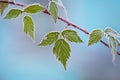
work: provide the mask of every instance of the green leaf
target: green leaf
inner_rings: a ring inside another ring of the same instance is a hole
[[[54,20],[55,24],[57,22],[58,14],[58,9],[56,3],[52,1],[50,1],[49,10],[50,14]]]
[[[40,44],[37,45],[39,46],[47,46],[52,44],[58,39],[59,33],[60,32],[52,32],[48,34],[47,34]]]
[[[96,30],[92,31],[92,32],[89,37],[89,39],[88,46],[93,45],[95,43],[99,42],[102,38],[104,34],[103,33],[101,30]]]
[[[72,42],[80,43],[83,42],[79,36],[78,35],[76,31],[72,30],[65,30],[62,32],[62,36],[68,40]]]
[[[117,55],[117,48],[119,44],[119,42],[117,38],[110,36],[107,37],[109,42],[109,47],[112,49],[113,57],[112,61],[114,62],[115,58],[116,53]]]
[[[21,15],[22,13],[22,11],[18,9],[11,9],[7,14],[5,17],[5,19],[8,19],[15,18]]]
[[[8,6],[8,3],[0,3],[0,14],[2,15],[4,11]],[[6,1],[8,2],[8,0],[3,0]]]
[[[45,9],[42,5],[36,4],[32,4],[34,5],[31,5],[25,8],[24,11],[24,12],[32,14],[40,12],[44,10]]]
[[[30,36],[30,38],[31,36],[33,40],[34,38],[34,24],[32,18],[29,16],[25,16],[23,20],[24,24],[24,32]]]
[[[69,60],[71,50],[69,45],[64,39],[61,39],[57,40],[53,48],[53,51],[57,58],[63,65],[66,71],[66,63],[68,58]]]

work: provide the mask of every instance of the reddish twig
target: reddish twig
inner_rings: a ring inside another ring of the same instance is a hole
[[[60,17],[58,17],[58,19],[64,22],[69,26],[71,26],[83,32],[88,35],[91,34],[89,32],[82,28],[64,19]],[[18,6],[23,7],[25,7],[28,6],[22,3],[16,3],[8,1],[2,1],[0,0],[0,3],[6,3]],[[107,43],[102,40],[100,40],[101,43],[105,45],[105,46],[109,48],[109,45]],[[47,9],[42,12],[49,15],[51,14],[47,11]],[[120,52],[117,52],[118,55],[120,55]]]
[[[0,3],[6,3],[19,6],[24,7],[26,7],[26,5],[22,3],[18,3],[10,2],[11,1],[7,2],[9,1],[4,1],[0,0]]]

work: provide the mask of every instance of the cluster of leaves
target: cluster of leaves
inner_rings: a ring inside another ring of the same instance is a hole
[[[69,42],[82,43],[83,42],[79,36],[78,36],[77,32],[76,32],[73,30],[65,30],[60,33],[61,32],[52,32],[48,33],[45,37],[41,42],[39,45],[40,46],[48,46],[52,44],[54,44],[53,51],[53,52],[56,56],[58,60],[62,63],[65,69],[66,69],[66,64],[67,60],[70,56],[70,54],[71,50],[69,45],[66,40],[71,41]]]
[[[74,42],[82,42],[82,41],[79,37],[75,31],[71,30],[66,30],[61,33],[63,34],[58,33],[60,32],[53,32],[49,33],[46,37],[47,38],[43,40],[39,45],[40,46],[45,46],[50,45],[54,43],[55,43],[53,50],[53,51],[58,59],[64,66],[65,70],[66,68],[66,62],[70,55],[70,50],[71,52],[69,44],[63,39],[64,38],[68,39],[69,41]],[[32,4],[28,6],[22,10],[20,9],[11,9],[4,18],[5,19],[13,19],[18,17],[23,14],[26,15],[23,17],[24,27],[24,32],[33,39],[34,39],[34,22],[31,16],[29,15],[31,14],[35,14],[43,11],[46,10],[42,5],[38,4]],[[57,6],[58,2],[55,0],[51,0],[49,3],[48,10],[55,23],[57,22],[58,16],[58,10]],[[62,38],[60,38],[58,37],[61,35],[64,37]]]
[[[99,42],[103,37],[106,37],[108,41],[109,46],[111,49],[113,54],[113,58],[112,61],[116,60],[115,59],[115,55],[117,54],[117,49],[119,45],[119,39],[118,38],[120,37],[120,33],[119,35],[118,32],[117,32],[111,28],[109,27],[108,27],[103,31],[102,31],[98,29],[92,31],[89,37],[89,41],[88,44],[89,46],[94,44],[95,43]]]
[[[42,5],[38,4],[32,4],[28,6],[22,10],[18,9],[11,9],[7,14],[5,17],[5,19],[11,19],[16,18],[23,14],[25,14],[24,19],[23,17],[24,27],[24,32],[29,35],[33,40],[34,38],[34,23],[32,17],[31,18],[29,14],[34,14],[44,11],[45,9]],[[49,11],[51,15],[55,22],[56,23],[58,16],[58,9],[55,1],[50,1],[49,4],[49,8],[48,6],[49,10]]]
[[[42,5],[38,4],[33,4],[28,6],[22,10],[18,9],[11,9],[7,14],[5,17],[5,19],[11,19],[16,18],[23,14],[25,14],[25,15],[23,19],[24,25],[24,32],[29,35],[33,40],[34,38],[34,24],[33,20],[30,16],[29,14],[33,14],[43,11],[45,9]],[[24,13],[28,13],[26,14]]]
[[[76,31],[68,29],[66,30],[61,31],[63,32],[51,32],[47,34],[46,35],[44,39],[43,37],[43,40],[37,45],[40,46],[48,46],[53,44],[54,45],[53,48],[53,52],[57,58],[63,65],[66,70],[66,65],[68,58],[69,60],[71,50],[70,46],[67,41],[78,43],[82,43],[83,42],[79,35],[78,35]],[[29,15],[34,14],[41,12],[45,10],[48,10],[55,23],[57,22],[58,16],[58,10],[57,6],[59,5],[58,2],[58,0],[50,0],[48,7],[48,9],[47,9],[41,5],[39,4],[32,4],[24,8],[23,10],[19,9],[11,9],[7,14],[5,17],[5,19],[11,19],[16,18],[23,14],[24,14],[23,20],[24,24],[24,32],[33,39],[34,39],[34,22],[31,16]],[[88,46],[90,46],[100,41],[101,41],[102,38],[105,37],[107,38],[109,43],[109,47],[111,48],[113,55],[113,61],[115,60],[115,56],[117,52],[117,48],[119,44],[119,39],[118,39],[120,35],[120,34],[119,34],[114,30],[111,28],[109,27],[107,28],[103,31],[102,31],[99,29],[94,30],[90,33],[88,42]],[[0,13],[2,14],[4,10],[8,5],[9,4],[4,3],[0,3]],[[64,7],[63,4],[62,7]],[[9,0],[4,0],[7,1]]]

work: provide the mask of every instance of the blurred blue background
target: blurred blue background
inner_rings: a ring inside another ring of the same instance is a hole
[[[35,41],[32,41],[23,31],[23,25],[22,20],[24,15],[16,19],[6,20],[2,19],[11,8],[23,8],[17,6],[9,5],[9,8],[6,9],[3,16],[1,17],[0,18],[0,68],[0,80],[120,80],[120,56],[116,56],[116,59],[113,65],[112,61],[112,57],[111,50],[100,43],[98,43],[92,46],[88,47],[87,45],[88,35],[85,34],[78,30],[71,27],[68,28],[76,30],[81,37],[84,41],[84,42],[85,43],[81,44],[70,43],[72,49],[71,56],[67,63],[67,70],[65,71],[61,63],[56,59],[55,55],[53,55],[52,48],[54,46],[44,47],[38,47],[37,45],[48,31],[61,31],[67,25],[59,20],[56,25],[54,23],[50,16],[49,16],[45,14],[41,13],[34,15],[30,15],[33,17],[35,24]],[[66,7],[68,15],[70,21],[87,30],[90,32],[94,29],[98,28],[104,30],[105,27],[111,27],[120,32],[120,0],[67,0],[62,0],[65,7]],[[43,4],[41,5],[46,5],[48,2],[48,0],[16,0],[16,2],[19,2],[27,4],[31,4],[37,2]],[[66,18],[63,9],[59,7],[59,16]]]

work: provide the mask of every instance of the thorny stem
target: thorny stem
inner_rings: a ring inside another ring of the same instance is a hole
[[[66,23],[68,25],[66,26],[71,26],[83,32],[88,35],[91,34],[89,32],[82,28],[64,19],[60,17],[58,17],[58,19]],[[23,7],[25,7],[28,6],[22,3],[17,3],[9,1],[4,1],[0,0],[0,3],[6,3],[18,6]],[[105,46],[109,48],[109,45],[105,42],[102,40],[100,40],[101,43],[105,45]],[[50,15],[50,14],[47,9],[42,12],[49,15]],[[118,55],[120,55],[120,52],[117,52]]]

